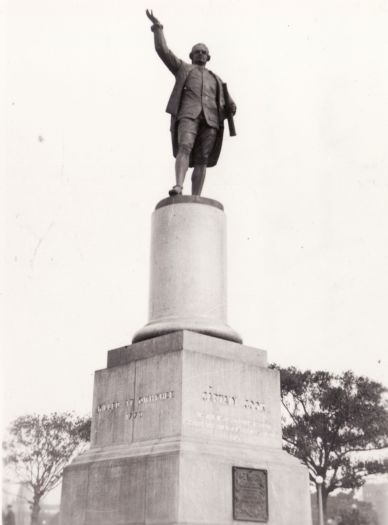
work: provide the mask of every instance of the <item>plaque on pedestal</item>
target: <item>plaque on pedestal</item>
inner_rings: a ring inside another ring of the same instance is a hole
[[[233,516],[234,520],[241,521],[268,522],[268,493],[267,470],[233,467]]]

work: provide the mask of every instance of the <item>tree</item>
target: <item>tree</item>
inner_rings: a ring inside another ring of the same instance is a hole
[[[387,461],[370,461],[360,458],[360,452],[382,449],[388,446],[388,416],[386,390],[382,384],[361,376],[355,376],[350,370],[338,376],[325,371],[300,371],[293,367],[283,368],[271,365],[281,371],[281,395],[283,410],[283,438],[284,448],[303,462],[308,468],[311,482],[317,487],[316,479],[318,475],[323,478],[322,491],[323,508],[326,515],[327,498],[329,494],[338,488],[347,489],[354,489],[362,486],[367,475],[371,474],[387,472]]]
[[[90,418],[77,417],[70,413],[54,413],[47,415],[26,415],[19,417],[9,426],[9,437],[3,444],[6,454],[5,463],[14,467],[18,478],[21,482],[25,483],[31,488],[33,496],[31,503],[31,525],[37,525],[41,499],[60,482],[64,468],[76,454],[84,448],[90,436]]]

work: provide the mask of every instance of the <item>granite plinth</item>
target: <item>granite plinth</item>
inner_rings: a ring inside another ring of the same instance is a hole
[[[178,332],[111,351],[108,356],[108,368],[96,372],[93,405],[91,446],[89,451],[78,458],[65,470],[61,506],[61,525],[119,525],[172,524],[231,525],[236,522],[233,518],[232,467],[264,469],[268,472],[269,525],[311,525],[307,469],[281,449],[279,376],[277,371],[267,368],[265,352],[231,342],[189,332]]]
[[[265,367],[267,364],[267,352],[256,348],[228,341],[226,345],[225,340],[211,336],[207,336],[186,330],[182,330],[155,338],[122,347],[108,351],[107,368],[123,365],[133,361],[161,354],[185,350],[207,354],[225,359],[229,359]]]

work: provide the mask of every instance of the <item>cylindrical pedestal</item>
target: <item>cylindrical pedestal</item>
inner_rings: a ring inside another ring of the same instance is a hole
[[[196,196],[180,196],[163,200],[157,205],[152,221],[149,315],[149,323],[136,333],[133,339],[133,343],[180,330],[188,330],[241,343],[241,337],[227,325],[226,264],[226,220],[222,205],[216,201]]]

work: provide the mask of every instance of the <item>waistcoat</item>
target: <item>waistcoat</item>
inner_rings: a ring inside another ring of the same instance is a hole
[[[196,119],[202,111],[208,125],[217,128],[219,127],[219,118],[217,104],[217,82],[213,74],[203,67],[197,66],[192,69],[189,73],[183,88],[181,102],[179,112],[177,116],[178,120],[182,118],[189,118]]]

